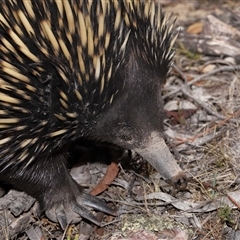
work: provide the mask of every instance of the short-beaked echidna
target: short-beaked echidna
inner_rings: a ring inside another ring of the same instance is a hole
[[[72,179],[66,167],[69,143],[81,137],[115,144],[124,148],[135,150],[157,169],[163,176],[176,182],[185,176],[171,155],[163,139],[163,108],[161,94],[161,86],[168,72],[173,56],[171,48],[175,37],[172,37],[172,19],[163,14],[157,1],[139,0],[98,0],[94,1],[74,0],[2,0],[0,10],[0,180],[28,193],[37,199],[49,218],[60,223],[64,227],[69,221],[76,222],[82,217],[98,224],[97,220],[86,207],[90,207],[111,214],[115,213],[102,202],[88,194]]]

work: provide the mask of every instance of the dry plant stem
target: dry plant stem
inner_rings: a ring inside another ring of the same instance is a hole
[[[68,223],[64,230],[64,232],[61,238],[61,240],[65,240],[64,239],[68,230],[69,225]]]
[[[147,195],[146,190],[146,188],[144,184],[143,184],[144,198],[144,204],[146,212],[149,214],[150,211],[148,207],[148,204],[146,196]]]
[[[188,83],[186,82],[188,82],[186,77],[183,71],[180,70],[179,67],[177,67],[174,63],[173,67],[175,71],[177,71],[186,84]]]
[[[202,65],[202,69],[206,66],[210,64],[221,64],[229,66],[232,66],[232,64],[228,62],[223,59],[214,59],[216,60],[212,60],[208,61]]]
[[[136,210],[136,207],[138,207],[145,212],[146,209],[144,208],[145,204],[146,203],[144,203],[133,201],[130,202],[126,200],[127,201],[121,200],[114,200],[110,198],[103,198],[107,201],[111,201],[115,203],[119,203],[123,205],[127,205],[127,206],[135,208],[134,210]],[[148,203],[148,206],[164,206],[170,204],[168,203],[162,202],[158,201],[160,202]],[[122,210],[118,210],[118,216],[120,212],[122,213],[124,211],[124,213],[126,212],[130,212],[129,210]]]
[[[102,228],[113,224],[118,223],[122,221],[121,219],[115,219],[115,220],[105,223],[104,222],[101,226]]]
[[[133,189],[136,178],[136,177],[134,174],[132,178],[131,176],[131,178],[128,185],[127,192],[128,196],[132,197],[133,199],[134,195],[134,194],[132,190]]]
[[[174,147],[178,146],[182,144],[186,143],[190,146],[192,146],[196,147],[196,145],[195,144],[191,144],[191,142],[195,142],[193,141],[195,140],[199,137],[205,135],[208,131],[209,133],[208,129],[207,131],[205,131],[192,138],[178,140],[180,141],[174,145]],[[210,142],[214,139],[219,137],[222,136],[225,131],[223,130],[224,131],[219,131],[213,134],[213,136],[206,139],[207,140],[202,140],[201,143],[198,143],[197,146],[198,147],[205,145],[205,144]],[[217,127],[215,126],[213,127],[210,129],[214,128],[213,129],[213,130]]]
[[[236,71],[240,71],[240,65],[235,65],[237,66],[227,66],[221,67],[205,74],[203,74],[186,83],[188,87],[199,81],[205,78],[220,72],[225,72]],[[181,88],[178,89],[173,91],[169,93],[164,95],[163,98],[164,99],[165,99],[170,96],[175,94],[182,90]],[[179,69],[174,67],[179,73]],[[184,81],[186,78],[187,77],[183,77]],[[183,76],[182,72],[180,75]]]
[[[239,209],[240,209],[240,204],[229,195],[227,195],[228,199]]]
[[[149,179],[148,179],[145,177],[133,171],[130,171],[132,174],[142,179],[148,184],[150,183]]]

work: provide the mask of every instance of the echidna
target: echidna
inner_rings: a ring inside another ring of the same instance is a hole
[[[157,169],[166,178],[177,182],[185,176],[171,155],[163,139],[163,108],[161,94],[161,85],[165,79],[172,61],[173,55],[171,48],[174,41],[171,18],[163,14],[157,1],[143,0],[98,0],[94,1],[76,0],[2,0],[0,10],[0,180],[28,193],[37,199],[49,218],[60,223],[63,228],[69,221],[76,222],[82,217],[99,224],[95,217],[86,207],[90,207],[111,214],[115,213],[102,202],[88,194],[72,179],[66,167],[68,156],[68,144],[79,138],[92,139],[112,143],[127,149],[135,150]]]

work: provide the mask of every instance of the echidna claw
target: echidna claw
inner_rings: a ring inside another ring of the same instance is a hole
[[[89,194],[87,194],[83,197],[85,198],[82,200],[84,205],[85,205],[96,210],[103,212],[110,215],[115,216],[117,215],[115,210],[114,210],[107,206],[107,204],[101,200]]]
[[[93,214],[87,209],[79,205],[76,205],[73,210],[76,213],[83,218],[84,218],[90,221],[98,226],[101,226],[101,224]]]
[[[68,223],[67,222],[66,214],[64,210],[61,210],[57,213],[56,214],[57,220],[59,223],[62,229],[65,229]]]

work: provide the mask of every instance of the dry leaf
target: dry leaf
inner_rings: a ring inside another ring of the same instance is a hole
[[[116,177],[119,171],[119,168],[117,163],[113,162],[108,166],[107,171],[104,177],[103,178],[94,189],[91,190],[90,194],[91,194],[95,196],[101,193],[107,189],[108,187]]]
[[[187,28],[187,32],[191,34],[198,34],[202,32],[203,28],[203,23],[201,22],[197,22],[191,25]]]

